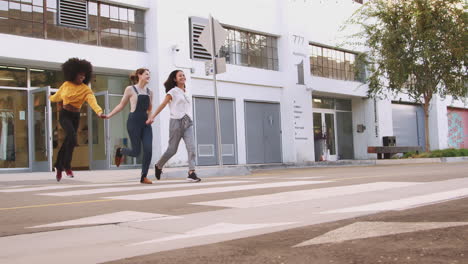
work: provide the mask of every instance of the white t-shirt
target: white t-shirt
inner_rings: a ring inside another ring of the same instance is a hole
[[[189,94],[178,87],[173,87],[167,94],[171,95],[173,99],[169,102],[170,114],[170,118],[173,119],[181,119],[183,116],[188,115],[192,120],[192,106],[191,97]]]

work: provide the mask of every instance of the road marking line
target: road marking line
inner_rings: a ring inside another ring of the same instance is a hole
[[[94,194],[98,194],[114,192],[119,192],[139,190],[150,190],[159,189],[182,188],[186,188],[184,187],[191,188],[201,186],[222,185],[227,184],[249,183],[253,181],[219,181],[207,182],[199,183],[195,184],[184,181],[184,183],[180,184],[152,185],[141,186],[131,187],[107,188],[93,189],[80,190],[60,192],[50,193],[43,193],[38,195],[55,196],[62,196],[60,197],[69,196],[87,195]]]
[[[42,225],[33,226],[27,228],[33,228],[56,227],[74,226],[83,225],[93,225],[112,224],[116,224],[126,222],[130,222],[144,220],[155,220],[161,218],[166,218],[170,217],[174,220],[174,216],[162,214],[149,213],[145,212],[131,211],[122,211],[118,212],[87,217],[71,220]],[[182,218],[181,216],[176,218]]]
[[[22,188],[14,189],[0,190],[0,192],[6,193],[23,192],[32,192],[37,191],[52,190],[65,189],[74,188],[95,187],[114,186],[135,185],[140,185],[140,183],[133,182],[133,184],[131,183],[122,183],[102,184],[93,184],[83,185],[85,184],[79,185],[55,185],[51,186],[35,187]]]
[[[16,207],[4,208],[0,208],[0,211],[9,210],[23,209],[32,208],[48,207],[65,205],[84,204],[89,203],[106,202],[113,201],[113,199],[104,199],[100,200],[96,200],[86,201],[74,202],[64,203],[48,204],[36,205],[24,206]]]
[[[282,223],[275,223],[253,224],[242,224],[222,223],[218,223],[190,231],[184,234],[174,235],[158,239],[150,240],[132,244],[128,246],[135,246],[145,244],[162,242],[175,240],[182,239],[188,239],[198,237],[214,235],[220,235],[240,232],[252,230],[257,229],[269,228],[287,225],[296,224],[296,222],[286,222]]]
[[[385,190],[389,189],[406,187],[420,184],[422,183],[408,182],[379,182],[375,183],[371,183],[324,188],[277,193],[264,195],[252,196],[238,198],[217,200],[211,201],[192,203],[196,205],[215,206],[237,208],[250,208],[257,207],[290,203],[317,199],[321,199],[339,196],[349,195],[368,192]]]
[[[321,213],[321,214],[338,213],[362,212],[367,211],[376,211],[397,210],[401,210],[424,205],[445,201],[462,198],[468,196],[468,188],[463,188],[450,191],[434,193],[426,195],[422,195],[401,199],[375,203],[359,206],[345,208],[327,211]]]
[[[13,189],[0,190],[0,192],[8,193],[19,192],[31,192],[35,191],[58,190],[62,189],[81,188],[95,187],[118,186],[129,186],[127,185],[136,186],[141,186],[140,182],[135,181],[130,182],[107,183],[97,184],[91,184],[69,185],[65,185],[57,184],[39,187],[33,187]],[[159,184],[163,184],[165,185],[179,182],[180,183],[184,183],[188,181],[184,180],[172,180],[170,181],[162,181],[157,183]]]
[[[329,243],[337,243],[350,240],[385,236],[405,233],[409,233],[421,231],[468,225],[468,222],[417,222],[413,223],[395,222],[357,222],[331,231],[325,234],[303,242],[292,247],[298,247]]]
[[[110,199],[127,200],[142,200],[159,199],[176,197],[196,195],[203,194],[207,194],[227,192],[260,189],[270,188],[285,187],[300,186],[314,184],[319,184],[328,183],[332,181],[294,181],[292,182],[280,182],[259,184],[245,185],[233,186],[227,187],[211,188],[207,188],[192,190],[169,191],[165,192],[153,193],[130,195],[117,196],[109,197],[105,197]]]

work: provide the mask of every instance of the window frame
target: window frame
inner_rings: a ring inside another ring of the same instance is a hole
[[[358,76],[355,69],[359,66],[356,65],[357,58],[360,54],[357,52],[333,47],[317,43],[309,42],[310,74],[314,76],[338,80],[362,82]]]

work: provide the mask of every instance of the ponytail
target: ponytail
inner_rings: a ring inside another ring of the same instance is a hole
[[[131,80],[133,84],[137,84],[139,81],[139,75],[143,74],[146,71],[150,71],[146,68],[140,68],[135,71],[135,72],[130,75],[130,80]]]

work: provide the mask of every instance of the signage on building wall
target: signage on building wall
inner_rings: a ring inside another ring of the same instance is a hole
[[[302,107],[303,106],[297,105],[295,100],[294,102],[293,109],[293,114],[295,137],[296,140],[308,140],[308,134],[305,128],[303,115],[304,115]]]

